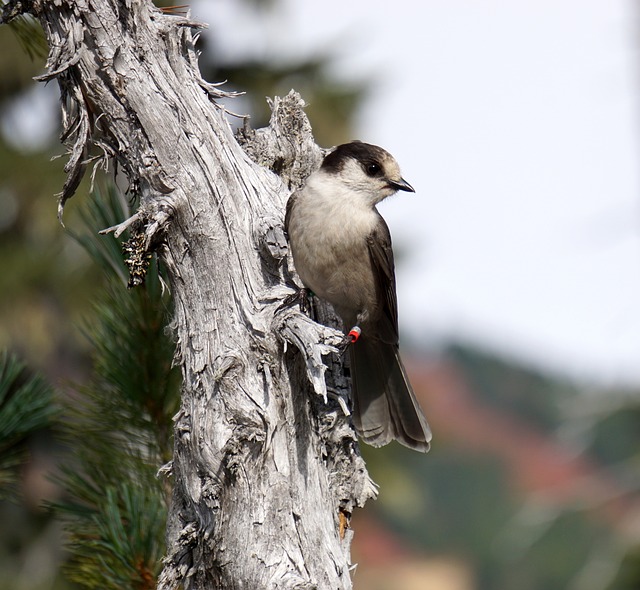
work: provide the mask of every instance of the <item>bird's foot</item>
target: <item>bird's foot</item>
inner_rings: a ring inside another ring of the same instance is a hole
[[[310,301],[313,294],[311,290],[305,287],[304,287],[297,290],[293,293],[284,298],[284,299],[280,306],[276,309],[276,313],[283,309],[291,307],[294,305],[298,304],[301,311],[307,315],[310,315],[311,307],[311,303]]]

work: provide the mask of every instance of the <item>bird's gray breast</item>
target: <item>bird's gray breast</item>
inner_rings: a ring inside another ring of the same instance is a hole
[[[328,194],[307,187],[297,194],[289,216],[288,231],[295,267],[303,283],[317,295],[331,303],[345,322],[349,321],[364,309],[375,305],[375,285],[367,243],[367,239],[378,220],[377,214],[372,208],[349,195],[334,191]]]

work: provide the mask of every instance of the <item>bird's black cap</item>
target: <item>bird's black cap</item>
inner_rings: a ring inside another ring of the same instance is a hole
[[[383,149],[377,146],[359,141],[354,141],[339,146],[325,157],[321,167],[328,172],[339,172],[343,167],[345,162],[351,158],[361,163],[365,167],[378,165],[381,169],[385,160],[392,156]]]

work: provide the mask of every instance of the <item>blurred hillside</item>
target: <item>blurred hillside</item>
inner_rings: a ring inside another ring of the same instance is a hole
[[[455,590],[528,589],[622,590],[640,587],[637,553],[640,542],[640,479],[637,475],[640,447],[638,391],[584,391],[569,382],[516,365],[472,348],[458,345],[450,347],[441,358],[408,363],[411,378],[434,431],[434,447],[425,458],[397,446],[376,450],[364,449],[371,474],[381,486],[380,500],[355,518],[354,559],[360,563],[361,587],[382,590],[395,588]]]

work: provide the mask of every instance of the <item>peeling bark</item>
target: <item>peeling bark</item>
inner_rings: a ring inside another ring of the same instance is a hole
[[[176,357],[183,374],[182,406],[175,420],[175,452],[169,467],[175,481],[167,534],[167,554],[159,584],[160,589],[351,588],[348,520],[353,510],[375,495],[347,415],[347,383],[340,364],[329,356],[341,337],[337,330],[315,323],[294,308],[280,309],[281,300],[291,292],[292,268],[288,260],[282,222],[286,199],[320,163],[323,153],[315,144],[302,99],[294,92],[271,103],[273,114],[268,128],[255,131],[245,128],[234,138],[223,108],[214,101],[226,93],[199,76],[192,34],[205,26],[183,17],[162,13],[145,0],[35,0],[9,3],[3,11],[4,21],[28,9],[41,21],[51,48],[44,80],[58,80],[61,91],[65,143],[69,146],[68,175],[59,198],[60,214],[88,168],[116,162],[124,170],[141,202],[134,217],[107,231],[133,230],[139,252],[157,251],[168,270],[173,298]],[[324,324],[331,325],[331,312],[320,305],[315,311]]]

